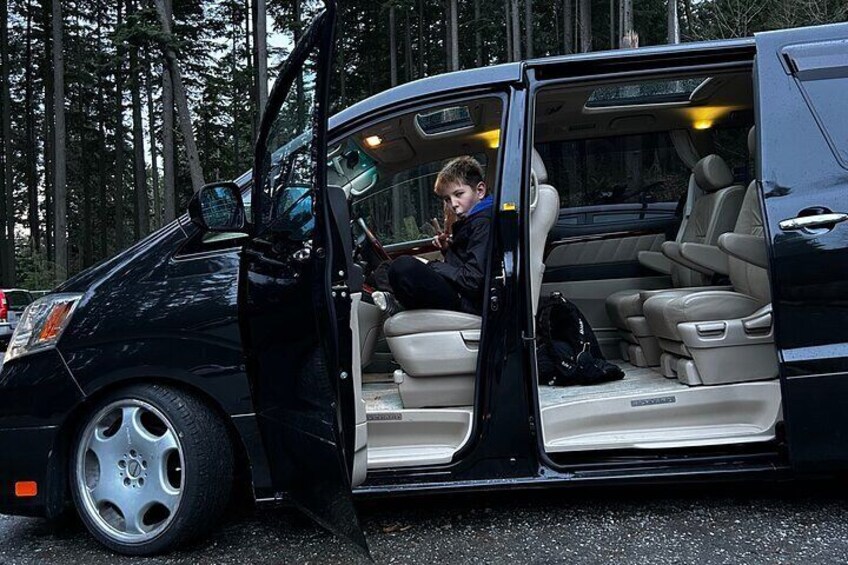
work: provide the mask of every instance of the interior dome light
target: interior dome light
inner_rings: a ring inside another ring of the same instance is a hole
[[[376,135],[372,135],[374,136],[369,136],[364,139],[365,143],[370,147],[375,147],[379,146],[382,142],[382,138]]]

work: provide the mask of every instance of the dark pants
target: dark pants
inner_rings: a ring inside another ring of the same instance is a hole
[[[395,298],[407,309],[432,309],[462,311],[461,303],[457,292],[448,281],[434,271],[424,263],[411,256],[402,256],[392,261],[388,274]]]

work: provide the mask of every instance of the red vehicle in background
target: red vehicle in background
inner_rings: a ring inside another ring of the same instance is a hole
[[[34,297],[29,291],[21,289],[0,289],[0,352],[5,351],[9,341],[17,324],[17,321],[25,308],[34,301]]]

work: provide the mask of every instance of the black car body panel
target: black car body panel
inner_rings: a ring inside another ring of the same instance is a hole
[[[761,179],[767,238],[771,240],[772,286],[776,342],[781,361],[784,405],[791,458],[795,466],[802,469],[841,468],[848,466],[848,261],[848,226],[844,221],[814,230],[783,230],[780,221],[811,215],[848,212],[848,170],[843,156],[848,151],[844,97],[848,78],[848,24],[835,25],[764,33],[757,36],[758,133],[761,150],[757,179]],[[825,122],[821,111],[838,112]]]
[[[532,316],[528,303],[526,256],[520,252],[527,238],[527,193],[521,185],[529,175],[529,148],[526,122],[533,81],[549,78],[609,75],[701,65],[751,65],[758,48],[772,58],[758,63],[760,103],[775,107],[758,117],[763,154],[761,172],[772,255],[773,290],[790,451],[797,469],[848,464],[848,412],[845,405],[848,327],[844,305],[848,241],[845,223],[815,238],[783,234],[777,224],[809,206],[813,190],[819,205],[843,212],[846,170],[839,166],[798,89],[776,53],[786,37],[775,33],[753,39],[700,43],[549,58],[422,79],[382,93],[346,109],[329,120],[331,135],[351,129],[376,116],[437,94],[489,88],[509,94],[497,210],[509,202],[512,213],[497,213],[491,242],[498,261],[492,262],[487,291],[484,340],[478,370],[488,378],[478,381],[473,439],[450,465],[375,472],[357,493],[370,494],[534,486],[601,481],[650,482],[757,474],[783,477],[788,469],[785,457],[701,460],[691,467],[671,462],[640,467],[636,462],[629,471],[566,471],[553,465],[540,450],[535,382],[529,372]],[[201,236],[185,216],[114,257],[71,278],[57,290],[85,293],[56,351],[26,356],[4,366],[0,375],[0,448],[13,444],[12,436],[34,438],[19,458],[5,462],[0,470],[0,512],[45,513],[46,498],[14,499],[8,491],[10,482],[19,477],[43,478],[54,441],[76,407],[87,398],[132,379],[163,379],[200,391],[231,418],[252,466],[257,498],[280,498],[269,464],[267,435],[255,415],[269,406],[256,406],[254,387],[268,384],[249,380],[239,322],[239,247],[181,255],[187,243]],[[845,25],[816,29],[836,37],[848,37]],[[246,188],[251,180],[247,174],[236,182]],[[291,311],[293,317],[307,317],[307,312]],[[786,143],[787,139],[803,139],[805,143]]]

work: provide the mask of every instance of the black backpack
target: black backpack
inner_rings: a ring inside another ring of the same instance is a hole
[[[558,386],[589,385],[622,379],[625,373],[617,366],[605,360],[591,326],[580,311],[559,293],[554,291],[549,297],[542,299],[537,316],[537,348],[538,378],[540,384]]]

